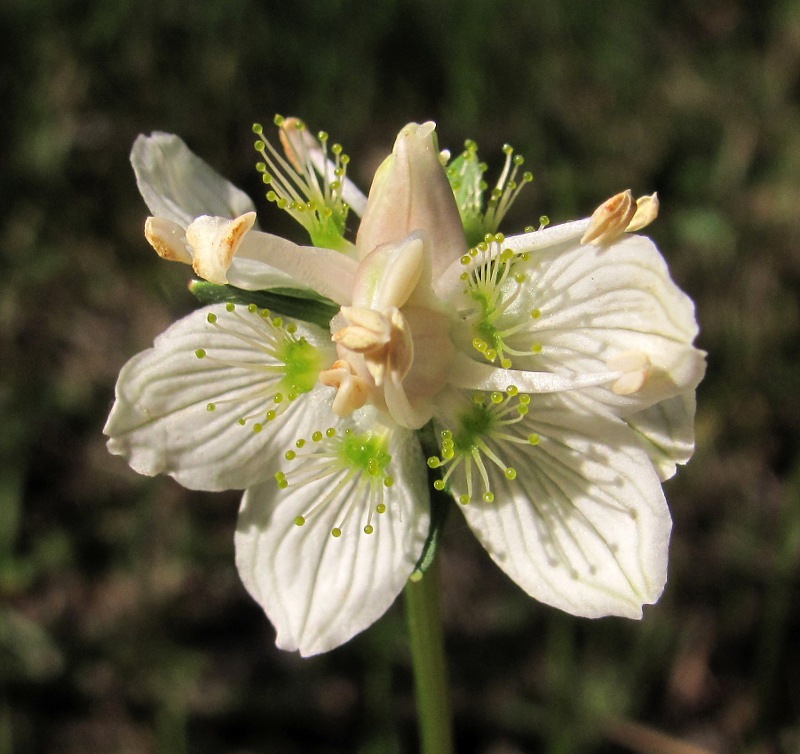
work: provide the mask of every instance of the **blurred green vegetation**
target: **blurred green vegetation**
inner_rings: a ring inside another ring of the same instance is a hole
[[[552,3],[535,0],[256,2],[5,0],[0,10],[4,39],[0,75],[0,263],[0,407],[0,753],[413,752],[416,738],[409,666],[400,604],[373,629],[329,655],[305,661],[274,649],[272,629],[238,582],[231,543],[239,496],[188,493],[168,479],[144,480],[106,452],[101,432],[118,368],[193,303],[185,288],[187,269],[159,261],[141,237],[145,210],[127,163],[128,150],[138,132],[171,131],[254,197],[261,197],[249,124],[279,112],[298,115],[345,144],[362,186],[402,125],[412,119],[437,119],[441,145],[456,150],[470,136],[490,162],[506,140],[526,155],[537,178],[504,225],[511,232],[547,213],[556,222],[583,216],[617,190],[659,191],[663,213],[652,230],[678,282],[696,300],[710,372],[699,390],[698,449],[694,461],[666,486],[675,521],[668,590],[641,623],[577,620],[530,601],[494,568],[459,521],[452,519],[444,540],[445,605],[459,752],[683,752],[690,743],[710,751],[764,754],[800,751],[800,3],[792,1],[668,0]],[[264,224],[284,228],[262,200]]]

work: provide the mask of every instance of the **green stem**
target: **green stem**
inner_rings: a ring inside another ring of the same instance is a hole
[[[449,754],[453,751],[451,711],[444,648],[444,640],[440,612],[438,559],[436,559],[421,579],[407,584],[405,592],[411,651],[417,701],[418,720],[423,754]]]

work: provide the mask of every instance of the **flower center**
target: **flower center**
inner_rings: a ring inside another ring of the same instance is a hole
[[[509,369],[514,365],[511,356],[523,356],[541,352],[541,343],[533,341],[527,350],[521,350],[510,345],[508,340],[517,333],[529,330],[531,321],[541,318],[541,310],[537,308],[530,309],[528,317],[506,317],[506,325],[501,324],[504,318],[515,305],[528,284],[528,276],[516,266],[529,260],[528,253],[515,254],[509,249],[503,249],[504,236],[500,233],[486,236],[484,240],[462,257],[461,264],[471,269],[461,274],[466,297],[471,301],[473,308],[464,315],[473,333],[472,346],[491,363],[498,361],[502,368]]]
[[[475,393],[470,404],[460,410],[454,427],[441,431],[441,455],[429,457],[427,461],[429,467],[446,469],[444,475],[434,482],[434,488],[441,490],[446,488],[457,471],[462,472],[463,487],[466,491],[458,496],[459,503],[466,505],[472,501],[478,484],[483,490],[481,497],[484,502],[491,503],[496,499],[491,486],[486,461],[500,468],[507,480],[514,480],[517,475],[516,469],[506,464],[488,444],[488,440],[534,446],[541,440],[537,434],[530,434],[526,439],[516,436],[508,431],[511,425],[518,423],[529,413],[530,396],[520,392],[512,384],[505,392]]]
[[[250,408],[238,421],[243,426],[253,420],[252,431],[261,432],[264,422],[276,420],[300,395],[308,392],[315,386],[323,363],[320,351],[303,337],[297,337],[297,325],[272,316],[270,310],[258,308],[255,303],[243,308],[228,302],[226,312],[235,318],[233,322],[225,322],[214,312],[207,314],[207,322],[217,330],[241,342],[248,352],[260,355],[257,360],[235,358],[211,354],[201,347],[195,351],[195,357],[229,367],[235,367],[251,373],[255,379],[238,390],[207,404],[207,411],[214,412],[219,404],[236,403],[249,407],[255,404],[256,410]]]
[[[294,465],[288,472],[276,472],[275,478],[279,489],[286,490],[325,480],[325,491],[309,510],[295,518],[295,524],[300,527],[327,505],[344,496],[349,500],[341,520],[330,532],[333,537],[341,537],[348,520],[360,511],[364,519],[363,532],[368,535],[374,532],[374,515],[386,513],[387,507],[384,500],[384,491],[393,486],[394,480],[387,470],[392,459],[388,451],[388,434],[375,432],[360,433],[348,428],[341,434],[333,426],[312,433],[310,442],[300,438],[295,444],[296,448],[285,453],[285,459]]]

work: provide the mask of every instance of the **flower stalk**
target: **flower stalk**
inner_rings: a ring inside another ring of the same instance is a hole
[[[448,754],[453,751],[452,728],[452,719],[441,616],[439,559],[435,559],[423,578],[416,581],[409,581],[405,589],[405,595],[410,646],[415,684],[418,724],[421,744],[419,750],[425,754]]]

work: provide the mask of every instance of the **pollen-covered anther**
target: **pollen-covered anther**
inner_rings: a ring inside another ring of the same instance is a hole
[[[338,391],[332,405],[332,410],[337,416],[346,417],[365,405],[370,395],[370,385],[356,373],[352,366],[346,360],[337,360],[331,367],[320,372],[319,379],[321,384],[334,388]]]
[[[629,189],[612,197],[599,206],[591,216],[589,226],[581,239],[581,244],[607,245],[617,239],[629,226],[636,212],[636,204]]]
[[[389,371],[402,380],[410,369],[414,359],[414,346],[408,322],[397,307],[391,306],[380,312],[375,310],[363,307],[342,307],[340,311],[340,322],[347,323],[332,334],[332,340],[339,346],[351,352],[350,357],[357,358],[357,354],[362,354],[364,358],[363,363],[376,387],[381,387]]]
[[[622,373],[611,385],[611,389],[615,394],[624,396],[634,394],[642,388],[651,370],[652,364],[648,356],[644,352],[632,350],[619,353],[607,361],[607,365],[610,371]]]
[[[192,264],[192,256],[187,245],[185,231],[182,226],[166,218],[160,217],[147,217],[144,230],[145,238],[161,258],[170,261],[175,261],[187,264]]]
[[[227,284],[227,271],[246,234],[254,225],[256,218],[256,212],[249,212],[233,219],[203,215],[196,218],[186,230],[186,240],[194,252],[192,263],[193,269],[198,276],[212,283],[220,285]]]
[[[645,227],[653,222],[658,216],[660,206],[657,193],[650,195],[645,195],[636,200],[636,209],[635,214],[626,228],[626,232],[635,232]]]

